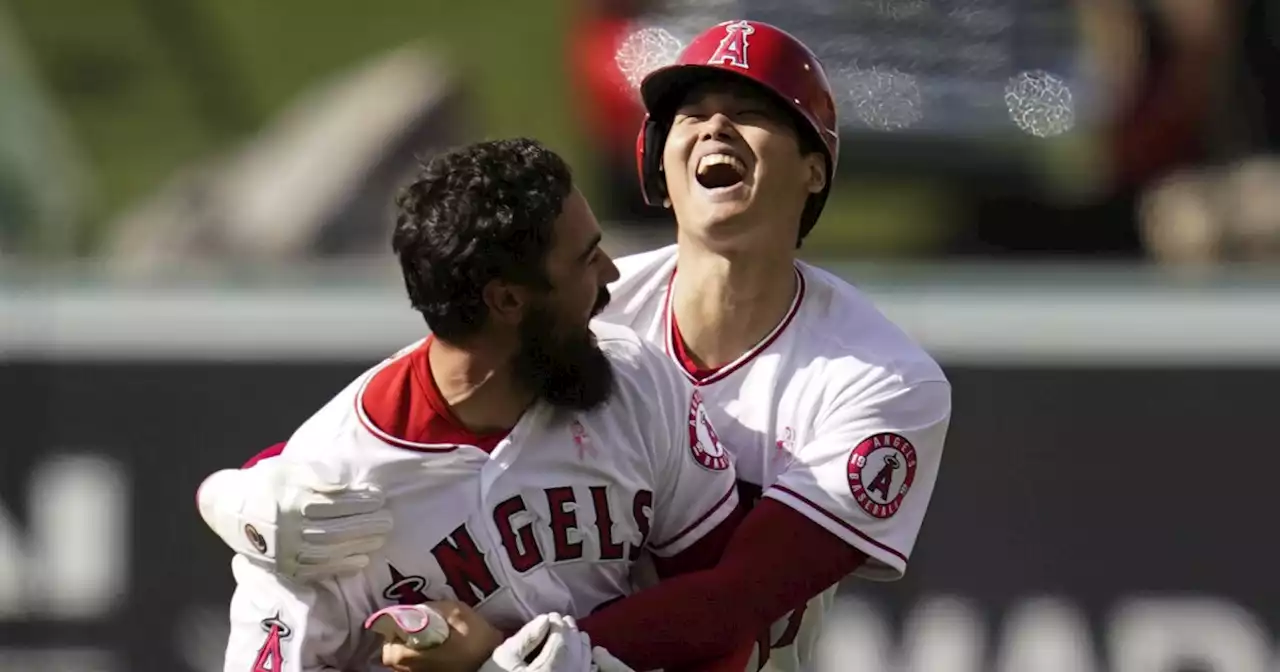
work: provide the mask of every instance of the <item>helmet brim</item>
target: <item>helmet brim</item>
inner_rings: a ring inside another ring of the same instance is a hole
[[[663,117],[671,115],[683,99],[684,93],[708,81],[723,80],[737,81],[759,88],[774,97],[779,96],[751,77],[721,67],[697,64],[678,64],[661,67],[652,72],[643,79],[640,86],[640,95],[647,112],[653,117]]]
[[[812,121],[804,116],[792,102],[784,98],[780,93],[753,77],[722,67],[697,64],[677,64],[657,69],[642,80],[640,88],[641,97],[650,118],[662,124],[669,124],[688,91],[709,81],[727,81],[740,83],[775,101],[788,116],[798,133],[814,141],[827,157],[829,164],[833,158],[831,148]],[[834,167],[829,165],[829,171]]]

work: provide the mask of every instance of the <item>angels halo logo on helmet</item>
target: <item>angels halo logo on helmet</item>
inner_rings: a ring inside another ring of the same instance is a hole
[[[825,155],[827,181],[822,191],[810,197],[802,215],[800,238],[806,236],[818,219],[831,187],[839,153],[838,123],[833,93],[821,63],[809,48],[792,35],[770,24],[754,21],[737,20],[724,22],[694,37],[672,64],[654,70],[641,81],[640,92],[647,113],[637,138],[636,153],[641,190],[647,205],[661,205],[666,195],[662,172],[662,153],[675,109],[683,93],[710,77],[731,77],[748,81],[772,95],[793,113],[797,131],[813,140]]]

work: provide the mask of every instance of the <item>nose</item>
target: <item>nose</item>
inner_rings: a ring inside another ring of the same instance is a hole
[[[736,137],[736,128],[728,116],[723,113],[715,113],[708,117],[703,124],[699,139],[704,141],[713,140],[727,141]]]
[[[604,267],[599,277],[601,286],[614,282],[620,278],[620,272],[611,256],[602,252]]]

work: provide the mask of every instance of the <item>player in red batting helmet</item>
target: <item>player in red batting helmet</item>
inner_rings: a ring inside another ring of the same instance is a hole
[[[683,232],[722,241],[755,228],[743,225],[719,228],[723,235],[715,234],[717,224],[743,220],[740,214],[753,213],[747,219],[769,225],[776,233],[779,217],[798,222],[796,247],[815,224],[827,198],[838,159],[839,144],[836,111],[831,89],[819,60],[801,41],[773,25],[742,20],[722,23],[694,37],[674,63],[651,72],[641,83],[641,93],[647,112],[636,144],[641,186],[647,203],[672,207]],[[769,235],[761,230],[753,238]]]

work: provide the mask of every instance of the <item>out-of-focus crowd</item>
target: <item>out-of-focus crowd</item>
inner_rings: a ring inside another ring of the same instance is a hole
[[[573,95],[564,117],[582,139],[577,169],[590,179],[596,212],[621,235],[671,236],[667,212],[643,205],[636,180],[635,139],[642,114],[632,85],[680,42],[655,26],[697,28],[742,15],[774,22],[820,49],[830,75],[858,100],[845,100],[841,166],[814,249],[846,258],[1148,260],[1182,264],[1276,260],[1280,252],[1280,1],[1258,0],[576,0],[563,36],[563,77]],[[386,254],[387,206],[419,156],[491,133],[476,121],[477,100],[496,97],[465,71],[485,55],[513,72],[528,69],[492,44],[478,45],[471,64],[440,58],[433,44],[405,44],[396,36],[329,75],[251,129],[234,114],[215,150],[177,166],[85,227],[96,169],[128,173],[143,163],[103,165],[79,140],[70,116],[106,127],[116,121],[80,111],[56,95],[59,86],[109,92],[127,67],[58,51],[26,49],[41,33],[22,29],[39,0],[0,0],[0,255],[89,254],[127,270],[196,260],[289,262]],[[208,16],[192,13],[202,0],[181,0],[186,12],[153,13],[153,34],[196,36],[168,46],[185,57],[190,81],[213,82],[216,61]],[[957,145],[974,116],[1005,114],[1003,136]],[[213,87],[199,91],[194,108],[212,119],[232,96]],[[1023,78],[999,100],[988,86],[1012,72]],[[1062,78],[1007,61],[1017,59],[1065,72]],[[659,53],[635,53],[638,33]],[[113,174],[113,183],[142,183],[141,176]],[[965,105],[965,95],[983,87],[980,104]],[[1007,151],[1026,145],[1039,154]],[[155,143],[186,142],[157,135]],[[540,100],[519,98],[536,110]]]

